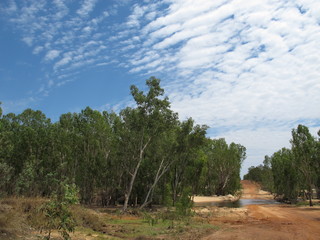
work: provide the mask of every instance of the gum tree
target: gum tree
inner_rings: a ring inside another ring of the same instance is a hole
[[[127,173],[129,174],[126,180],[126,187],[124,197],[124,202],[123,211],[126,211],[128,206],[132,191],[137,175],[142,163],[145,159],[145,153],[146,151],[153,141],[165,131],[167,127],[175,118],[175,116],[170,109],[170,104],[167,97],[163,97],[164,91],[160,86],[160,80],[154,77],[150,77],[146,82],[147,87],[149,88],[147,94],[137,88],[134,84],[130,89],[137,106],[136,108],[126,108],[119,114],[123,121],[122,130],[122,135],[119,137],[122,139],[123,157],[123,164]]]
[[[316,181],[317,176],[316,173],[317,164],[316,163],[316,142],[314,138],[310,133],[308,128],[300,124],[297,128],[292,130],[292,138],[291,142],[292,146],[292,150],[294,157],[296,166],[299,171],[301,175],[302,184],[307,188],[309,200],[309,205],[312,206],[312,189]]]

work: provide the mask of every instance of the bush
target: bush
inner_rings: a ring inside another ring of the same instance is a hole
[[[78,191],[75,185],[67,185],[67,183],[64,187],[64,191],[62,195],[58,197],[56,194],[46,203],[41,207],[41,210],[44,214],[46,219],[44,224],[41,229],[41,231],[44,230],[48,232],[46,239],[50,239],[52,230],[58,230],[63,238],[65,240],[71,239],[70,238],[69,232],[74,232],[75,227],[76,223],[69,208],[70,205],[78,203]]]
[[[191,216],[193,212],[192,213],[193,202],[191,199],[190,189],[184,189],[177,203],[176,204],[176,208],[177,214],[184,217]]]
[[[10,182],[12,176],[13,168],[9,166],[4,162],[3,163],[0,159],[0,197],[5,196],[7,193],[7,186]]]

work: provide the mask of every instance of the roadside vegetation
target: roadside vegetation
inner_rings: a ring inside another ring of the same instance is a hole
[[[291,149],[283,148],[275,153],[270,157],[266,156],[263,165],[249,168],[249,172],[244,177],[244,179],[258,182],[267,190],[274,193],[279,200],[291,203],[297,203],[297,201],[304,201],[308,200],[308,205],[313,206],[313,198],[319,198],[320,190],[320,130],[318,133],[318,138],[311,135],[307,126],[299,125],[297,128],[292,130]],[[302,205],[306,203],[300,202],[299,205]]]
[[[193,237],[201,237],[218,229],[216,225],[209,224],[208,219],[193,213],[190,215],[182,215],[173,208],[157,208],[152,211],[148,210],[131,209],[125,214],[121,214],[121,208],[117,207],[108,207],[108,208],[84,206],[79,204],[70,205],[63,211],[56,209],[55,215],[48,219],[48,215],[43,211],[43,207],[48,205],[52,200],[41,198],[4,198],[0,200],[0,239],[12,240],[27,239],[31,240],[42,239],[60,240],[64,239],[91,240],[114,239],[194,239]],[[64,226],[72,226],[72,230]]]
[[[191,195],[220,195],[233,194],[240,189],[240,171],[241,165],[246,156],[246,148],[236,143],[228,143],[223,139],[211,139],[206,136],[207,126],[197,124],[190,118],[180,122],[177,114],[171,110],[169,99],[165,96],[159,79],[152,77],[146,81],[145,92],[132,85],[130,91],[135,103],[133,107],[124,108],[119,113],[93,110],[89,106],[78,113],[61,114],[59,121],[53,123],[43,112],[27,109],[20,114],[10,113],[3,115],[0,107],[0,199],[40,199],[35,201],[39,206],[43,215],[46,219],[46,226],[42,228],[47,232],[47,237],[51,237],[51,229],[57,229],[64,238],[68,240],[68,233],[77,228],[71,210],[74,206],[68,199],[65,187],[72,186],[78,202],[87,206],[116,207],[123,214],[133,209],[151,209],[157,205],[172,209],[167,213],[187,217],[192,206]],[[154,217],[158,219],[159,215],[152,215],[150,222]],[[178,218],[171,223],[182,220]]]

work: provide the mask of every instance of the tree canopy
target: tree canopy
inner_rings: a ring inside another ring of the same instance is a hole
[[[270,157],[266,156],[265,164],[257,167],[250,167],[248,174],[243,177],[245,178],[259,182],[269,190],[282,197],[282,199],[291,202],[296,202],[299,197],[309,199],[309,205],[312,206],[312,195],[316,189],[319,198],[320,190],[320,140],[310,134],[308,127],[302,125],[298,125],[297,128],[292,130],[291,149],[283,148],[275,153]],[[320,130],[318,134],[320,137]]]
[[[141,91],[134,85],[129,89],[137,106],[124,108],[118,113],[94,110],[88,107],[77,113],[66,113],[61,115],[59,121],[53,123],[40,111],[27,109],[20,114],[10,113],[3,115],[0,107],[0,195],[37,196],[49,196],[54,192],[63,192],[63,187],[67,184],[74,184],[79,190],[81,203],[106,205],[123,204],[124,211],[130,206],[138,206],[142,208],[154,204],[165,204],[174,205],[179,203],[183,197],[195,194],[227,194],[236,192],[240,187],[240,169],[245,156],[245,148],[239,144],[233,143],[227,144],[224,139],[211,139],[206,136],[207,125],[196,125],[194,120],[190,118],[183,121],[179,121],[178,114],[172,111],[169,100],[165,95],[159,79],[152,77],[146,81],[147,91]]]

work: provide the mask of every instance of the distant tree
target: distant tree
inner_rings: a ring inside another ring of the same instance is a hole
[[[246,149],[242,145],[233,143],[232,142],[229,146],[224,139],[208,139],[208,146],[207,151],[208,161],[207,159],[209,165],[208,172],[211,176],[211,181],[215,182],[214,192],[218,195],[224,195],[230,193],[234,193],[240,189],[240,171],[242,163],[246,156]]]
[[[297,128],[292,130],[292,140],[291,140],[293,156],[294,156],[295,162],[297,168],[301,174],[302,178],[301,177],[302,184],[306,187],[308,191],[309,201],[310,206],[312,206],[312,189],[316,182],[317,176],[316,142],[314,138],[310,133],[308,128],[300,124]]]
[[[318,132],[318,138],[316,142],[316,164],[317,178],[316,183],[317,191],[317,195],[320,200],[320,129]]]
[[[264,159],[263,166],[261,163],[260,165],[255,167],[253,166],[248,169],[248,173],[245,175],[244,176],[244,180],[249,180],[254,181],[260,184],[263,189],[268,191],[273,192],[274,187],[272,170],[271,165],[271,158],[267,156],[265,156],[265,161]]]
[[[263,178],[263,165],[259,164],[261,165],[254,167],[256,166],[252,166],[248,169],[248,173],[244,175],[244,180],[250,180],[256,182],[261,183]]]

